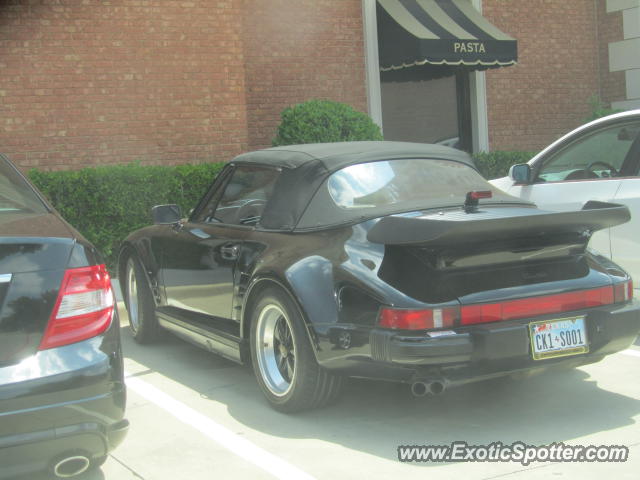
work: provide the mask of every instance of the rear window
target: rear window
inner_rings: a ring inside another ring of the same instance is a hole
[[[14,212],[31,213],[46,213],[47,209],[29,185],[9,164],[7,161],[0,157],[0,216],[6,214]]]
[[[474,168],[460,162],[431,159],[398,159],[351,165],[331,174],[317,192],[299,223],[298,228],[311,228],[326,225],[332,225],[392,213],[415,210],[463,205],[467,191],[490,191],[494,193],[491,202],[524,203],[492,187]]]
[[[475,170],[461,163],[439,160],[404,160],[384,161],[352,165],[336,172],[328,178],[329,195],[338,207],[349,209],[373,208],[418,201],[438,205],[459,201],[460,194],[479,188],[483,189],[487,187],[487,183]]]

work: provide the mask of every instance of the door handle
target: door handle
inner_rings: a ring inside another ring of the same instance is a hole
[[[220,248],[221,255],[223,259],[228,260],[236,260],[238,257],[239,251],[239,247],[236,245],[225,245]]]

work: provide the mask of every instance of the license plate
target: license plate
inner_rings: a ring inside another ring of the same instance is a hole
[[[533,360],[539,360],[557,357],[587,353],[588,349],[584,316],[529,323],[529,327]]]

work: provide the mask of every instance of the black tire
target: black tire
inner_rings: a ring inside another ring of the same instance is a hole
[[[146,344],[154,341],[158,338],[159,328],[155,312],[155,303],[153,299],[152,293],[145,276],[140,262],[135,255],[130,255],[127,259],[125,265],[125,275],[124,282],[125,290],[124,294],[126,307],[129,315],[129,324],[130,330],[135,341],[141,344]]]
[[[289,295],[279,289],[270,287],[264,291],[253,305],[251,312],[251,354],[253,367],[259,386],[272,407],[282,412],[291,413],[322,407],[330,403],[338,397],[344,384],[344,378],[330,373],[318,365],[313,353],[306,327],[297,307]]]

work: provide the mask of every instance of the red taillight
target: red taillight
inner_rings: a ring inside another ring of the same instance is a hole
[[[544,296],[534,297],[515,300],[491,304],[485,304],[469,305],[461,307],[461,324],[466,325],[516,319],[571,311],[618,303],[630,299],[627,282],[621,284],[594,289]]]
[[[387,308],[381,308],[379,316],[379,325],[385,328],[415,330],[429,329],[445,327],[450,327],[455,324],[459,314],[459,307],[448,307],[444,308],[419,310],[407,310]]]
[[[614,299],[615,303],[624,302],[633,299],[633,284],[632,280],[628,280],[628,281],[614,285]]]
[[[78,342],[98,335],[106,330],[110,324],[113,316],[114,300],[109,275],[104,264],[95,266],[69,269],[65,272],[61,285],[60,291],[45,333],[39,347],[42,350]]]
[[[468,325],[518,319],[572,311],[625,302],[633,299],[633,287],[632,280],[610,286],[552,295],[525,298],[496,303],[466,305],[459,307],[447,307],[439,309],[409,310],[386,308],[380,310],[378,323],[382,327],[396,329],[419,330],[455,326],[458,322],[462,325]]]

